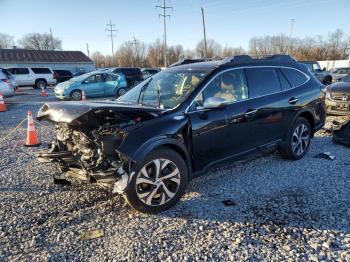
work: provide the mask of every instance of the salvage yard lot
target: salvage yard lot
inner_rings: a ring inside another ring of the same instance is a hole
[[[350,148],[332,144],[330,134],[321,130],[312,141],[310,150],[304,158],[295,162],[283,160],[277,153],[256,156],[220,167],[191,182],[181,202],[170,210],[157,215],[141,214],[126,206],[120,197],[116,197],[113,202],[109,201],[106,191],[95,186],[74,181],[71,186],[53,185],[51,175],[56,172],[55,166],[38,164],[33,155],[37,148],[25,148],[19,144],[25,139],[26,125],[21,127],[5,141],[1,140],[26,117],[27,110],[33,110],[34,116],[44,101],[56,101],[50,88],[48,98],[40,98],[38,90],[24,89],[21,94],[9,99],[8,111],[0,114],[0,259],[19,260],[113,260],[148,261],[167,260],[171,261],[212,260],[264,260],[268,261],[288,259],[307,260],[350,260]],[[36,125],[43,145],[53,137],[52,127],[47,123],[42,123],[46,126]],[[90,240],[79,240],[80,231],[101,229],[105,236]],[[337,158],[333,161],[313,157],[317,154],[328,150]],[[233,200],[233,206],[224,206],[222,200]],[[330,117],[327,125],[336,117]]]

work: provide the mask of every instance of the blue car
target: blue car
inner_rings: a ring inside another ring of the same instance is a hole
[[[55,96],[60,99],[70,99],[78,101],[82,99],[82,89],[84,92],[86,97],[95,97],[114,96],[118,97],[126,93],[127,89],[127,83],[125,77],[121,74],[116,74],[99,72],[95,72],[84,74],[73,78],[67,81],[57,84],[55,88]]]

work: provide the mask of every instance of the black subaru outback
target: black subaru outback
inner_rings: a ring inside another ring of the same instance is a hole
[[[278,149],[282,157],[292,160],[298,160],[306,154],[313,134],[325,124],[325,95],[322,90],[322,86],[304,65],[300,64],[288,56],[277,55],[260,59],[254,59],[248,56],[236,56],[217,61],[195,63],[175,66],[165,70],[144,81],[114,102],[74,102],[45,104],[38,113],[38,119],[52,121],[58,134],[49,149],[36,155],[41,162],[55,162],[64,174],[106,186],[114,192],[122,194],[132,207],[142,212],[155,213],[168,209],[177,203],[184,192],[189,181],[213,165],[223,160],[236,159],[256,151]]]

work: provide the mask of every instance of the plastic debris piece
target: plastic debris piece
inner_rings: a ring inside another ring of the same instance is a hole
[[[71,185],[71,182],[65,179],[54,178],[54,184],[58,185],[62,185],[69,186]]]
[[[226,206],[232,206],[237,204],[232,200],[228,199],[227,200],[223,200],[222,203]]]
[[[320,153],[314,156],[315,158],[319,158],[332,160],[336,159],[334,158],[336,157],[329,152],[322,152],[324,153]]]
[[[80,234],[80,239],[83,240],[87,240],[92,239],[99,238],[104,236],[104,232],[101,230],[92,230],[90,231],[81,231]]]

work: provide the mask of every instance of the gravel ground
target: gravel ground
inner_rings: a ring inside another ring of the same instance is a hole
[[[278,153],[262,155],[226,165],[192,181],[181,201],[175,208],[157,215],[148,215],[139,213],[126,206],[120,196],[110,202],[105,191],[95,186],[76,182],[69,186],[53,185],[51,175],[56,171],[53,165],[41,165],[32,157],[37,148],[25,148],[20,145],[25,137],[26,128],[24,124],[18,131],[5,141],[0,141],[0,260],[55,261],[67,260],[120,261],[242,261],[277,261],[286,260],[317,261],[350,261],[350,148],[333,144],[327,132],[318,132],[312,142],[309,153],[302,160],[295,162],[283,160]],[[8,112],[0,114],[0,138],[4,136],[26,117],[27,110],[31,109],[35,115],[43,100],[56,100],[52,97],[37,99],[36,91],[29,90],[25,93],[9,100],[22,102],[9,105]],[[88,240],[79,240],[80,231],[103,229],[104,237]],[[52,136],[52,128],[36,125],[43,144],[49,142]],[[337,157],[334,161],[314,158],[316,154],[328,150]],[[233,206],[226,206],[221,202],[227,199],[233,200]],[[330,117],[327,126],[333,120],[342,118]]]

